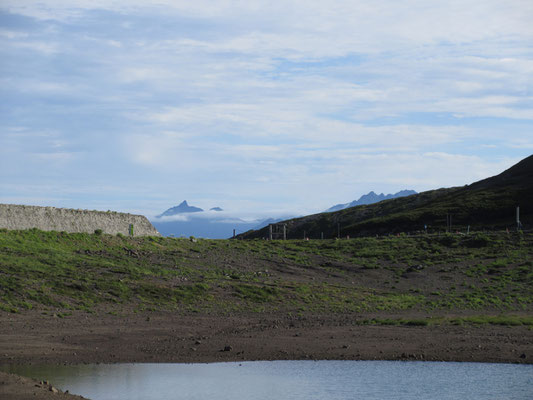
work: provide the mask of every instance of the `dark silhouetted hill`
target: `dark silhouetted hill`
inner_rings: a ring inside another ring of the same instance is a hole
[[[423,231],[426,227],[428,232],[444,232],[447,226],[447,215],[451,216],[453,230],[466,230],[469,225],[472,230],[481,230],[516,229],[516,207],[520,206],[520,218],[523,228],[528,230],[533,229],[533,156],[530,156],[500,174],[465,186],[427,191],[415,195],[382,201],[378,203],[353,207],[334,212],[323,213],[287,220],[288,238],[302,238],[304,233],[311,238],[320,238],[322,233],[325,238],[336,237],[340,229],[340,236],[364,236]],[[239,236],[241,238],[262,238],[268,236],[268,227],[262,229],[248,232]]]

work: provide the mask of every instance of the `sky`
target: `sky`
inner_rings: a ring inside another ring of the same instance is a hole
[[[0,0],[0,203],[11,203],[132,212],[152,216],[182,202],[207,209],[217,206],[244,218],[315,213],[353,200],[370,191],[392,193],[405,189],[420,191],[464,185],[499,173],[533,153],[533,6],[532,0],[460,0],[288,1],[61,0]]]

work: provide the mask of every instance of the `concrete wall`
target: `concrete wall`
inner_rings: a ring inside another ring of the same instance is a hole
[[[21,230],[33,228],[48,231],[82,232],[93,233],[97,228],[106,233],[113,234],[121,233],[128,236],[130,224],[133,224],[133,230],[134,236],[159,236],[159,233],[144,216],[124,213],[95,211],[20,205],[0,204],[0,228],[5,228],[13,230]]]

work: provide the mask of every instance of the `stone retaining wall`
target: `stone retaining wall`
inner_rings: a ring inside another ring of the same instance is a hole
[[[84,232],[93,234],[96,229],[100,229],[105,233],[130,235],[130,225],[133,225],[133,236],[160,236],[159,232],[155,229],[145,216],[107,211],[109,212],[33,206],[4,204],[0,204],[0,228],[5,228],[13,230],[21,230],[35,228],[47,231]]]

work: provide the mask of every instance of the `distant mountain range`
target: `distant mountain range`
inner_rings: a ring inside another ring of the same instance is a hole
[[[185,199],[177,206],[171,207],[151,220],[152,223],[161,234],[165,236],[186,237],[192,236],[215,239],[222,239],[232,237],[234,228],[237,235],[252,230],[260,230],[270,224],[274,224],[294,217],[276,218],[268,218],[263,220],[249,221],[245,221],[235,216],[229,217],[221,212],[221,215],[216,215],[206,212],[201,208],[189,205]],[[377,194],[372,191],[365,195],[361,196],[358,200],[345,204],[339,204],[328,209],[327,212],[331,212],[337,209],[343,209],[355,206],[361,204],[368,204],[381,201],[385,199],[411,195],[410,194],[417,193],[411,190],[404,190],[395,194]],[[222,212],[224,210],[219,207],[213,207],[208,211]]]
[[[177,206],[168,209],[161,214],[157,216],[157,218],[173,216],[181,214],[201,212],[205,211],[201,208],[192,206],[189,206],[186,200],[185,200]],[[209,210],[219,212],[223,211],[223,209],[219,207],[214,207]]]
[[[220,207],[213,207],[209,209],[210,213],[201,208],[189,205],[185,199],[177,206],[171,207],[161,214],[152,219],[151,222],[161,234],[165,236],[186,237],[191,236],[214,239],[222,239],[232,237],[234,228],[237,235],[252,229],[259,229],[264,226],[258,221],[245,221],[237,217],[229,217],[223,213],[224,210]]]
[[[519,212],[520,228],[526,230],[533,230],[533,154],[500,174],[465,186],[432,190],[404,197],[391,199],[377,203],[346,208],[336,211],[316,214],[284,221],[287,226],[288,238],[302,238],[304,233],[309,238],[331,238],[335,237],[379,235],[406,232],[434,232],[455,231],[508,229],[512,231],[517,229],[517,207],[520,207]],[[263,238],[268,236],[268,229],[262,228],[238,236],[244,239]]]
[[[256,230],[268,226],[268,225],[278,223],[288,218],[276,218],[278,219],[273,218],[269,218],[264,220],[263,220],[260,222],[255,226],[252,229]]]
[[[342,204],[338,204],[326,210],[325,212],[331,212],[338,211],[344,209],[361,205],[373,204],[384,200],[402,197],[409,196],[418,193],[413,190],[403,190],[393,194],[377,194],[373,191],[369,192],[369,193],[362,196],[357,200],[355,200],[349,203]]]
[[[233,234],[234,228],[237,235],[242,235],[247,236],[249,231],[253,232],[262,230],[270,224],[278,223],[287,220],[287,217],[283,218],[268,218],[263,220],[249,221],[245,221],[235,216],[229,217],[222,213],[223,209],[219,207],[212,207],[209,211],[221,212],[220,216],[206,212],[201,208],[189,205],[185,199],[177,206],[168,209],[151,221],[161,234],[166,236],[187,237],[191,236],[215,239],[230,238]],[[325,213],[333,213],[359,206],[372,204],[387,200],[396,199],[418,194],[413,190],[403,190],[393,194],[377,194],[373,191],[361,196],[358,200],[343,204],[338,204],[325,211]]]
[[[189,206],[186,200],[176,206],[168,209],[164,212],[162,214],[158,215],[158,218],[172,216],[185,213],[188,213],[203,212],[204,210],[200,208],[192,206]]]

